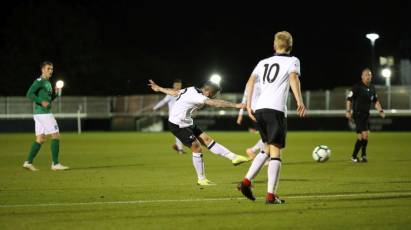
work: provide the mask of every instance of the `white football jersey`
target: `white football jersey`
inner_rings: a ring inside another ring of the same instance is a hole
[[[203,95],[201,89],[194,87],[189,87],[179,91],[179,95],[177,96],[176,101],[174,105],[171,109],[169,113],[169,118],[168,120],[172,123],[177,125],[181,128],[188,127],[193,125],[192,113],[196,110],[202,108],[205,102],[209,98]]]
[[[173,106],[177,98],[178,97],[170,96],[172,95],[167,95],[152,108],[155,110],[156,110],[162,107],[166,104],[168,104],[168,111],[171,111],[171,109]]]
[[[300,63],[298,58],[289,55],[281,54],[276,54],[269,58],[264,59],[259,62],[252,73],[257,77],[260,90],[260,95],[257,101],[255,108],[256,110],[261,109],[272,109],[284,112],[286,116],[287,111],[286,104],[290,86],[289,83],[289,75],[294,72],[300,77]]]

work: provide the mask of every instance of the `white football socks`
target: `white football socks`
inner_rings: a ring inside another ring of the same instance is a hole
[[[223,146],[214,141],[213,141],[206,147],[213,153],[222,156],[231,160],[234,160],[237,156],[237,155],[233,153]]]
[[[262,143],[262,139],[261,139],[251,148],[253,152],[261,151],[264,150],[264,146],[265,146],[263,142]]]
[[[245,177],[246,178],[251,181],[258,173],[263,166],[265,162],[269,157],[267,154],[262,151],[258,154],[257,154],[252,163]]]
[[[202,156],[202,153],[194,153],[193,151],[192,156],[193,165],[195,169],[199,180],[202,180],[206,178],[205,176],[204,163]]]
[[[281,159],[279,158],[271,158],[271,159],[268,166],[268,175],[267,192],[269,193],[276,194],[276,192],[278,185],[279,177],[281,166]]]
[[[177,138],[176,139],[176,145],[179,151],[182,150],[183,150],[183,145],[181,141]]]

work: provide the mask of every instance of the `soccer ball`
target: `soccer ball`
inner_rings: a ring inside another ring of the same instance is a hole
[[[323,145],[318,145],[320,146],[316,146],[312,153],[312,156],[315,161],[319,162],[323,162],[327,161],[330,157],[331,155],[331,151],[327,146]]]

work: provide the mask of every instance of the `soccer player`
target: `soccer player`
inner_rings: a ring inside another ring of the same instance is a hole
[[[202,88],[190,87],[180,90],[170,89],[161,87],[151,80],[149,80],[149,85],[153,91],[163,93],[177,98],[174,105],[169,113],[169,127],[171,132],[188,147],[192,149],[192,160],[198,179],[197,184],[203,186],[213,185],[214,183],[208,180],[205,175],[204,164],[201,145],[205,146],[213,153],[231,160],[233,165],[237,165],[249,161],[249,158],[235,154],[220,144],[215,141],[198,127],[193,121],[192,114],[195,110],[200,109],[205,105],[214,107],[229,108],[235,108],[240,109],[246,106],[243,104],[237,104],[222,100],[213,99],[220,90],[219,86],[211,82],[206,82]]]
[[[365,68],[362,72],[361,77],[361,81],[353,86],[350,92],[347,97],[346,106],[346,115],[347,119],[351,120],[353,119],[356,126],[357,138],[352,155],[351,161],[356,163],[360,162],[366,163],[367,161],[366,151],[368,142],[369,126],[369,111],[372,102],[375,108],[379,113],[382,118],[386,118],[381,104],[376,93],[375,86],[371,84],[372,76],[371,69]],[[362,150],[361,157],[361,161],[359,160],[357,156],[360,149]]]
[[[53,72],[53,64],[48,61],[44,61],[40,66],[42,75],[34,81],[27,93],[27,98],[35,103],[34,113],[35,129],[36,139],[32,144],[31,148],[26,161],[24,163],[22,167],[32,171],[39,170],[33,165],[33,161],[46,139],[46,135],[51,135],[51,148],[52,162],[51,169],[55,171],[60,170],[66,170],[70,168],[59,163],[59,152],[60,138],[58,125],[51,111],[51,103],[58,95],[58,89],[53,90],[49,80],[52,76]]]
[[[264,151],[264,144],[260,138],[255,145],[251,147],[246,149],[246,154],[252,159],[254,159],[256,155],[256,152]],[[255,108],[256,102],[260,94],[260,90],[257,81],[254,85],[253,94],[252,98],[253,98],[252,102],[251,107],[254,112]],[[237,125],[241,125],[243,118],[244,109],[240,109],[239,112],[237,119]],[[245,89],[241,103],[246,104],[247,100],[247,95]],[[257,123],[253,121],[254,126],[258,127]]]
[[[153,111],[155,111],[159,109],[165,105],[166,104],[168,104],[168,111],[170,112],[175,102],[177,97],[169,96],[171,95],[167,95],[153,107]],[[175,139],[176,143],[172,145],[172,148],[176,151],[181,154],[185,153],[183,149],[183,145],[181,141],[176,137]],[[182,82],[181,79],[175,79],[173,82],[173,89],[178,91],[181,90],[182,86]]]
[[[249,117],[253,120],[258,122],[259,133],[265,145],[265,150],[257,155],[253,161],[246,175],[238,187],[242,194],[251,200],[255,200],[251,187],[251,181],[258,173],[266,160],[270,159],[268,167],[268,180],[267,187],[266,204],[280,204],[286,202],[278,197],[276,191],[278,187],[279,176],[281,165],[281,151],[285,146],[287,128],[286,117],[287,112],[286,103],[290,86],[296,100],[298,116],[303,117],[305,114],[305,107],[302,99],[299,79],[300,73],[300,64],[299,59],[290,55],[292,49],[293,41],[291,34],[285,31],[275,33],[274,42],[274,46],[275,54],[271,57],[261,60],[257,65],[251,75],[246,85],[247,101],[247,109]],[[261,92],[256,102],[255,111],[251,108],[253,97],[253,89],[257,79]]]

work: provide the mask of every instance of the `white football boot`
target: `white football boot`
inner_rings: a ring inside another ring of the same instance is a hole
[[[27,161],[25,161],[22,167],[28,170],[33,171],[37,171],[40,169],[35,168],[33,164],[32,164]]]
[[[54,171],[61,171],[71,169],[67,166],[65,166],[59,163],[57,164],[52,164],[51,169]]]

